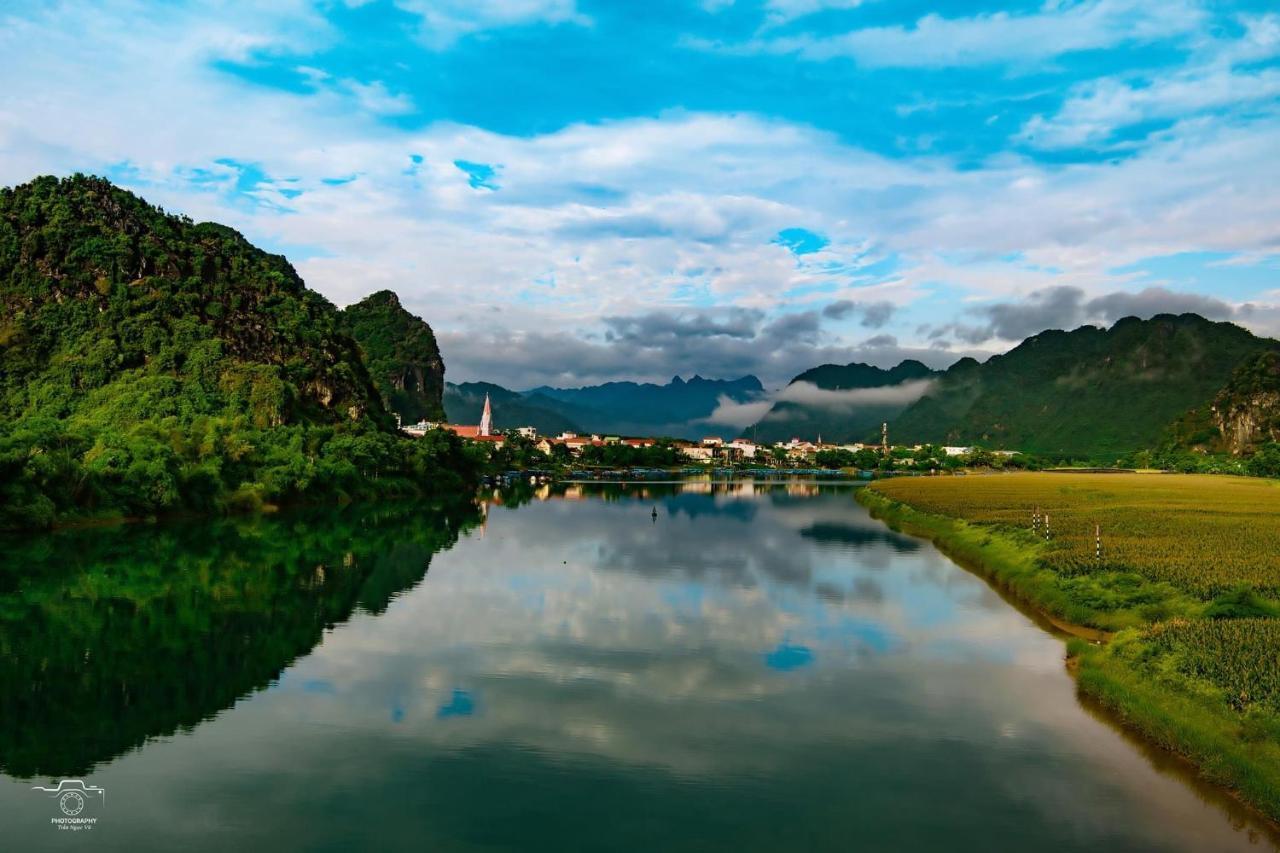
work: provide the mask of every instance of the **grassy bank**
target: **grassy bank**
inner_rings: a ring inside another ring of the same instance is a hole
[[[1276,552],[1259,549],[1249,561],[1250,536],[1268,536],[1280,519],[1280,491],[1265,483],[1260,491],[1239,492],[1238,481],[1178,482],[1165,478],[1117,480],[1114,475],[1072,476],[1026,474],[994,477],[930,478],[881,482],[859,491],[858,500],[893,528],[929,539],[960,564],[1053,619],[1110,632],[1104,645],[1073,638],[1067,652],[1081,691],[1112,711],[1116,717],[1154,742],[1189,759],[1206,779],[1228,788],[1277,822],[1280,818],[1280,621],[1274,585]],[[1098,515],[1099,507],[1111,510],[1112,527],[1123,531],[1125,545],[1100,561],[1080,552],[1095,539],[1070,528]],[[1060,538],[1047,540],[1022,523],[1035,505],[1050,507],[1064,529]],[[1213,560],[1213,543],[1225,537],[1246,540]],[[1146,530],[1154,541],[1148,549],[1140,548],[1139,534]],[[1188,554],[1207,559],[1193,572]],[[1253,529],[1261,516],[1270,523],[1260,532]],[[1197,520],[1180,529],[1182,516]],[[1200,490],[1201,500],[1181,499]]]

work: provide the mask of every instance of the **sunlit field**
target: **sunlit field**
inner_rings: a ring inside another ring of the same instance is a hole
[[[1280,484],[1270,480],[1194,475],[1031,473],[1005,475],[894,479],[876,483],[875,490],[920,510],[1024,532],[1044,542],[1040,555],[1044,565],[1068,576],[1103,570],[1129,570],[1157,582],[1164,581],[1200,598],[1210,599],[1245,584],[1270,594],[1280,590]],[[1095,533],[1101,527],[1102,560],[1098,560]],[[1043,521],[1037,526],[1033,519],[1038,509]]]

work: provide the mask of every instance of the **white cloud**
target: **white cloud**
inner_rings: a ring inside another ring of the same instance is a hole
[[[1241,69],[1234,66],[1280,55],[1280,14],[1247,18],[1244,38],[1209,43],[1190,65],[1146,78],[1105,77],[1074,86],[1070,96],[1052,117],[1035,116],[1026,123],[1020,135],[1026,141],[1041,148],[1066,148],[1108,142],[1116,130],[1152,120],[1177,119],[1208,111],[1229,108],[1259,108],[1275,114],[1280,97],[1280,68]]]
[[[720,304],[758,311],[766,318],[819,310],[836,301],[897,306],[888,323],[945,322],[972,296],[1011,299],[1053,286],[1078,286],[1087,298],[1130,288],[1138,274],[1116,270],[1150,257],[1200,250],[1274,258],[1280,210],[1280,117],[1265,112],[1231,124],[1203,116],[1180,121],[1122,161],[1055,166],[1010,154],[965,167],[939,156],[891,159],[805,126],[749,115],[667,113],[652,117],[571,126],[538,136],[514,137],[444,122],[409,131],[376,120],[410,106],[380,84],[318,77],[312,95],[247,85],[212,66],[216,60],[327,42],[334,37],[307,7],[229,5],[236,23],[214,24],[170,6],[135,19],[125,4],[79,10],[74,26],[54,12],[0,24],[0,184],[14,184],[43,172],[106,171],[129,163],[125,183],[153,202],[197,218],[221,220],[274,249],[286,249],[310,285],[342,305],[386,286],[438,329],[452,379],[490,378],[519,387],[569,379],[559,372],[575,368],[592,381],[631,376],[661,380],[703,365],[674,362],[680,353],[646,350],[609,357],[600,317]],[[713,366],[723,376],[753,372],[781,382],[821,361],[865,360],[888,366],[907,354],[930,357],[926,344],[855,345],[829,329],[813,342],[788,341],[766,352],[757,341],[720,351]],[[798,258],[772,241],[780,229],[813,227],[831,239],[822,251]],[[459,159],[501,166],[501,190],[478,191],[452,162]],[[218,160],[253,164],[268,177],[248,196],[235,190],[241,171]],[[901,264],[891,275],[865,276],[864,266],[894,256]],[[1265,21],[1250,28],[1253,56],[1269,43]],[[933,352],[931,364],[955,357]]]
[[[424,44],[435,49],[443,49],[462,37],[479,31],[539,23],[590,26],[590,19],[578,11],[575,0],[395,0],[397,6],[421,18],[420,38]]]
[[[1205,17],[1197,5],[1189,0],[1171,0],[1157,5],[1139,0],[1086,0],[1072,4],[1049,0],[1037,12],[1027,14],[985,13],[967,17],[945,18],[933,12],[917,20],[913,26],[897,25],[861,28],[837,35],[806,34],[758,38],[745,44],[724,44],[690,41],[690,45],[731,52],[792,54],[812,62],[851,57],[864,67],[946,67],[1009,63],[1028,63],[1076,51],[1107,48],[1126,43],[1139,43],[1196,32]],[[788,6],[811,5],[798,0]]]
[[[727,397],[721,397],[715,410],[705,419],[709,423],[744,428],[758,422],[779,402],[792,402],[807,407],[839,412],[849,412],[863,406],[906,405],[926,395],[934,383],[931,379],[909,381],[891,386],[842,390],[824,389],[808,381],[793,382],[763,399],[739,403]]]

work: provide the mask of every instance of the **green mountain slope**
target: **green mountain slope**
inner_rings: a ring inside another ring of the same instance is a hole
[[[438,421],[443,418],[444,365],[433,333],[429,325],[403,308],[396,294],[387,289],[375,293],[343,310],[342,315],[348,330],[362,348],[367,365],[387,409],[401,415],[405,424],[426,420]]]
[[[824,442],[840,443],[878,438],[881,423],[900,414],[911,401],[860,400],[854,395],[818,403],[787,399],[785,390],[783,396],[759,422],[744,433],[761,443],[772,443],[798,437],[813,441],[820,435]],[[885,388],[935,377],[938,373],[916,360],[906,360],[888,370],[861,363],[843,365],[825,364],[803,372],[792,379],[789,388],[805,383],[830,391],[850,391],[860,389]]]
[[[466,466],[460,447],[441,439],[415,444],[399,437],[337,308],[306,287],[286,259],[260,251],[231,229],[167,214],[101,179],[79,176],[65,179],[46,177],[0,192],[0,527],[25,527],[83,515],[147,515],[180,509],[201,511],[309,496],[418,491],[426,482],[449,483],[426,472]]]
[[[1009,352],[981,364],[966,358],[946,371],[931,392],[911,406],[889,425],[894,441],[906,443],[980,444],[984,446],[1081,457],[1105,457],[1156,445],[1170,424],[1190,409],[1210,401],[1227,383],[1239,364],[1274,344],[1230,323],[1209,321],[1197,315],[1159,315],[1147,321],[1126,317],[1107,330],[1087,326],[1071,331],[1047,331],[1029,338]]]
[[[1179,448],[1244,456],[1252,455],[1263,445],[1280,441],[1280,349],[1270,348],[1248,358],[1234,371],[1227,383],[1211,401],[1193,409],[1173,424],[1170,432],[1170,445]]]

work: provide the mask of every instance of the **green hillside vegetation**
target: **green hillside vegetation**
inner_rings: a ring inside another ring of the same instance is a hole
[[[852,403],[848,406],[824,407],[783,400],[776,403],[760,421],[745,432],[746,436],[763,443],[773,443],[798,437],[813,441],[820,435],[825,442],[839,443],[878,439],[881,422],[897,417],[906,407],[908,403]],[[843,365],[825,364],[806,371],[793,378],[789,384],[807,382],[825,390],[848,390],[891,387],[907,382],[932,378],[938,374],[919,361],[906,360],[888,370],[861,363]]]
[[[342,313],[346,327],[363,350],[364,360],[388,410],[401,415],[406,425],[420,420],[439,421],[443,418],[444,365],[432,330],[428,324],[404,309],[395,293],[383,289],[348,307]]]
[[[304,285],[285,258],[260,251],[230,228],[167,214],[104,180],[79,175],[61,180],[49,176],[0,192],[0,528],[25,528],[85,516],[148,516],[166,512],[248,508],[283,501],[452,490],[469,477],[470,463],[459,441],[441,434],[418,442],[400,438],[338,310]]]
[[[1173,422],[1214,398],[1244,361],[1277,344],[1229,323],[1210,321],[1193,314],[1157,316],[1147,321],[1125,317],[1108,330],[1087,326],[1071,331],[1046,331],[1032,337],[1005,354],[994,356],[984,364],[965,358],[944,373],[935,388],[890,423],[896,441],[1016,449],[1050,456],[1104,459],[1157,446]]]

